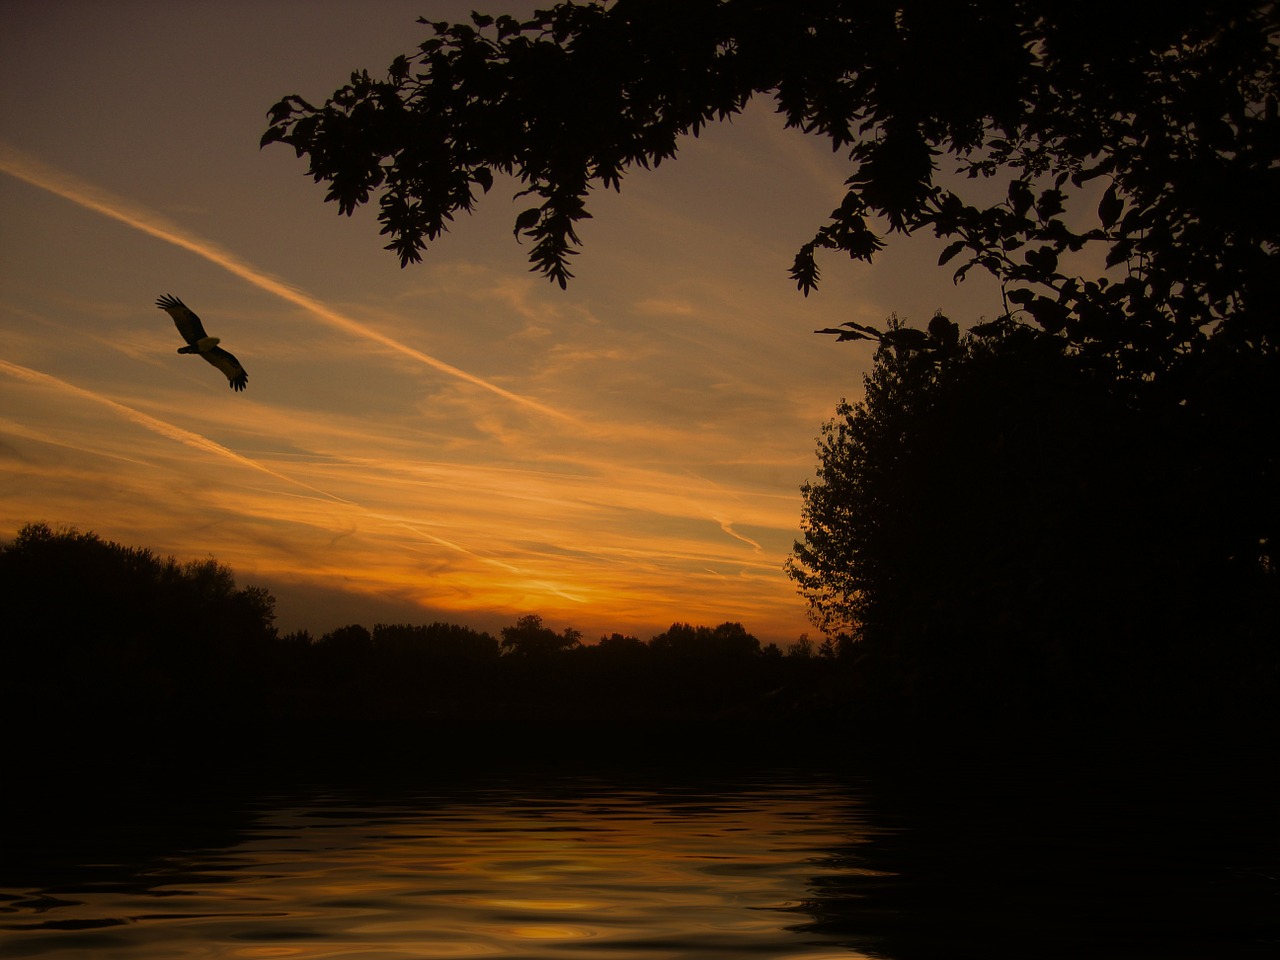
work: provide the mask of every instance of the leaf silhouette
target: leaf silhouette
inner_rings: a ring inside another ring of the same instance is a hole
[[[1112,183],[1104,194],[1098,206],[1098,214],[1104,229],[1110,229],[1117,221],[1123,208],[1123,201],[1118,197],[1116,184]]]
[[[527,209],[520,214],[516,219],[513,232],[518,241],[521,232],[527,231],[537,223],[541,215],[541,209],[536,207]]]

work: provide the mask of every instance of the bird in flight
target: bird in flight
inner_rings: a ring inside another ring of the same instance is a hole
[[[169,294],[157,299],[156,305],[170,315],[187,345],[176,351],[181,354],[197,354],[219,370],[228,378],[230,387],[235,391],[245,390],[247,383],[247,373],[234,355],[218,346],[220,338],[207,335],[198,316],[187,307],[181,300]]]

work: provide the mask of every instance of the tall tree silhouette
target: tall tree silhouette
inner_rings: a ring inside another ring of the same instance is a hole
[[[1274,632],[1280,507],[1280,215],[1280,74],[1275,46],[1280,8],[1269,2],[977,0],[971,3],[749,0],[620,0],[609,5],[560,3],[525,20],[474,14],[470,23],[426,22],[428,36],[379,78],[360,70],[321,107],[291,95],[274,106],[262,142],[290,144],[343,214],[376,199],[388,246],[407,266],[505,174],[530,202],[513,223],[535,269],[564,288],[593,188],[620,189],[625,175],[674,159],[681,138],[740,113],[754,97],[769,96],[787,127],[826,138],[849,161],[840,204],[795,255],[791,276],[805,295],[817,287],[824,250],[871,262],[892,233],[928,232],[947,241],[940,258],[958,281],[977,268],[1000,281],[1003,315],[967,339],[944,317],[921,329],[845,324],[823,332],[880,343],[864,407],[843,406],[822,440],[820,480],[807,489],[804,534],[792,569],[824,627],[883,639],[882,655],[922,699],[925,680],[998,666],[1053,685],[1122,648],[1139,662],[1117,672],[1130,680],[1159,659],[1151,643],[1165,627],[1191,665],[1197,638],[1230,638],[1231,677],[1268,675],[1254,654]],[[1018,695],[1036,701],[1035,680]]]
[[[1264,706],[1278,662],[1274,637],[1280,634],[1280,583],[1267,533],[1277,519],[1274,499],[1249,486],[1259,473],[1246,462],[1262,446],[1274,457],[1275,443],[1263,436],[1223,438],[1231,425],[1192,417],[1185,406],[1159,404],[1128,391],[1046,333],[1008,319],[981,327],[951,348],[939,322],[925,344],[882,343],[860,404],[843,404],[820,437],[818,478],[803,488],[802,537],[788,566],[824,631],[859,637],[870,696],[905,699],[934,719],[951,711],[1025,717],[1047,711],[1075,720],[1130,711],[1217,712],[1217,721]]]

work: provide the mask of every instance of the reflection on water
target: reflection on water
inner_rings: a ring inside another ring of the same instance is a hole
[[[673,784],[574,779],[476,783],[467,787],[349,792],[314,789],[172,808],[168,817],[115,817],[79,834],[65,821],[56,841],[29,835],[0,858],[0,956],[57,958],[566,958],[613,960],[882,957],[1245,957],[1270,955],[1275,946],[1276,847],[1265,818],[1242,815],[1211,837],[1182,815],[1190,805],[1128,807],[1111,797],[1105,821],[1083,808],[1081,795],[1058,789],[1018,794],[953,785],[947,792],[898,790],[832,778],[788,775]]]
[[[847,844],[863,831],[855,803],[834,783],[796,783],[772,779],[703,785],[695,791],[571,780],[539,786],[492,783],[461,792],[402,791],[376,796],[324,792],[255,798],[229,826],[224,845],[167,851],[137,862],[70,864],[39,888],[0,886],[0,953],[11,956],[246,957],[334,958],[339,957],[503,957],[698,958],[755,956],[809,958],[848,956],[832,934],[791,932],[813,877],[846,868],[816,863],[835,846]]]

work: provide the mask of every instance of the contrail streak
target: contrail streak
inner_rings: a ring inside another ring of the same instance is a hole
[[[372,341],[441,372],[546,415],[563,420],[574,420],[569,415],[531,399],[512,392],[398,341],[374,329],[343,315],[288,283],[259,271],[213,243],[191,235],[155,212],[130,203],[78,178],[53,168],[0,141],[0,171],[69,201],[200,256],[257,287],[308,311],[332,326],[349,334]]]
[[[55,388],[72,395],[104,406],[134,423],[162,436],[202,451],[212,453],[249,467],[296,486],[301,487],[332,501],[347,504],[351,502],[276,471],[198,434],[149,415],[90,390],[77,386],[53,376],[0,358],[0,370],[25,381]]]
[[[518,576],[528,578],[530,574],[513,564],[477,553],[454,542],[422,530],[417,526],[407,521],[399,520],[399,524],[416,535],[439,545],[455,551],[481,563],[489,565]],[[536,585],[571,602],[580,604],[586,602],[583,598],[568,593],[545,580],[531,580]]]
[[[370,517],[396,522],[418,536],[483,563],[522,577],[528,577],[527,572],[512,564],[477,553],[455,542],[427,532],[405,520],[374,511],[356,502],[342,498],[278,472],[201,435],[149,415],[90,390],[75,385],[54,376],[0,358],[0,370],[24,381],[54,388],[71,395],[104,406],[132,422],[162,436],[202,451],[212,453],[312,492],[332,501],[354,507]],[[533,581],[538,585],[561,597],[576,603],[585,602],[580,598],[544,581]]]
[[[757,553],[764,552],[760,543],[734,530],[731,522],[717,518],[714,518],[724,532],[731,537],[751,546]]]

